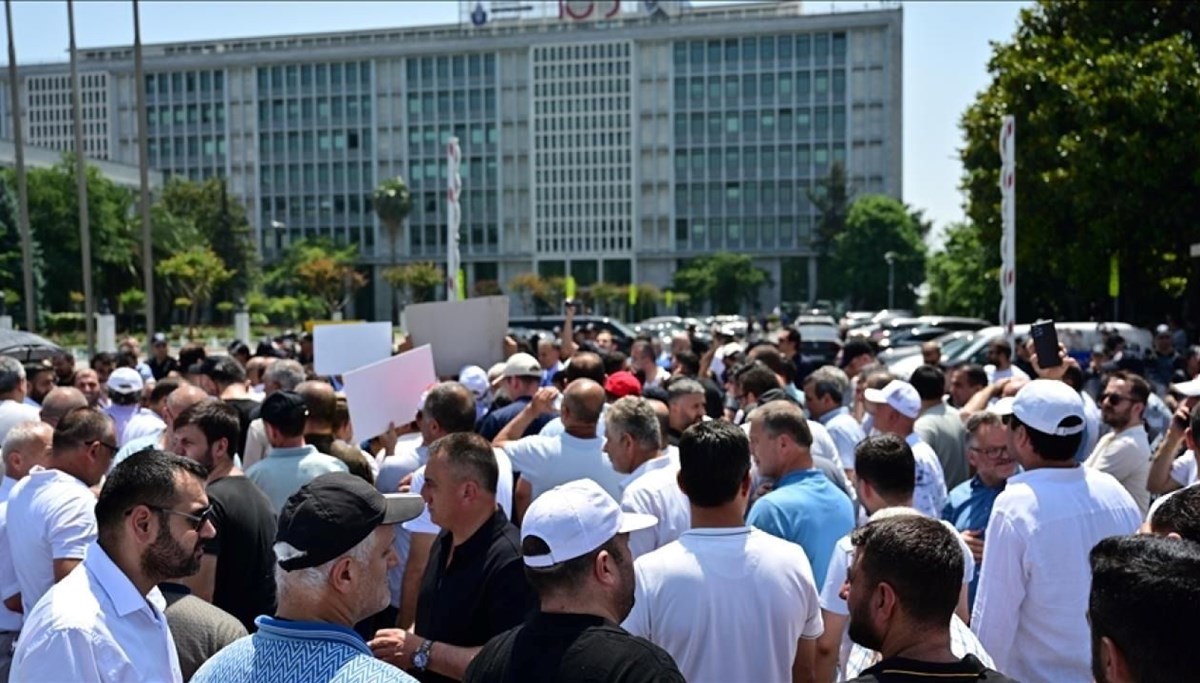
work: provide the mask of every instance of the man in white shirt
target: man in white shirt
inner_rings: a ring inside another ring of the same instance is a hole
[[[517,417],[506,425],[493,441],[493,445],[502,448],[511,460],[514,470],[521,474],[515,492],[517,498],[516,513],[519,520],[525,507],[543,492],[561,484],[583,478],[593,479],[614,498],[620,496],[621,475],[615,471],[604,454],[604,439],[597,436],[597,426],[606,401],[606,395],[602,386],[591,379],[579,379],[569,384],[562,395],[561,416],[565,430],[562,435],[551,437],[536,435],[519,438],[534,419],[551,411],[559,393],[550,386],[540,389]]]
[[[25,404],[28,386],[24,366],[16,359],[6,356],[0,356],[0,443],[9,430],[18,423],[39,420],[39,408]]]
[[[3,456],[4,475],[0,488],[0,599],[4,599],[0,611],[0,681],[8,681],[12,648],[23,621],[21,602],[13,557],[8,540],[6,525],[7,501],[13,488],[19,480],[24,478],[33,466],[44,464],[50,453],[53,430],[43,422],[21,422],[10,429],[3,442]]]
[[[183,682],[174,643],[163,611],[166,603],[156,584],[192,575],[199,569],[203,542],[215,535],[204,485],[205,468],[190,459],[159,451],[144,451],[126,460],[108,476],[95,507],[99,538],[88,545],[82,567],[49,590],[28,615],[14,655],[12,678],[17,681],[65,681],[106,683],[137,682]]]
[[[80,408],[66,415],[60,422],[53,436],[53,449],[44,469],[36,466],[14,488],[8,502],[6,527],[13,557],[21,559],[15,563],[23,610],[26,616],[46,591],[69,574],[81,561],[89,544],[96,538],[95,496],[89,488],[99,484],[108,470],[116,450],[113,440],[115,436],[111,419],[97,408]]]
[[[631,633],[647,638],[671,654],[686,679],[692,683],[751,681],[813,680],[815,641],[822,631],[817,592],[808,560],[801,547],[745,525],[744,518],[751,488],[749,442],[742,430],[726,422],[711,421],[690,428],[681,439],[679,484],[691,504],[692,528],[675,541],[635,561],[636,586],[634,608],[622,626]]]
[[[986,353],[987,363],[985,367],[988,377],[989,384],[994,384],[1006,378],[1016,378],[1024,380],[1030,379],[1027,373],[1020,368],[1013,365],[1011,361],[1012,353],[1012,347],[1007,340],[1000,338],[990,343]]]
[[[817,369],[804,380],[804,390],[806,405],[811,416],[824,426],[836,445],[837,453],[848,478],[852,478],[855,462],[854,456],[855,448],[865,437],[861,424],[852,416],[849,409],[842,403],[850,390],[850,381],[845,372],[834,366],[824,366]]]
[[[881,433],[894,434],[903,438],[913,451],[916,469],[916,487],[914,493],[913,506],[927,516],[939,519],[947,497],[947,489],[941,464],[937,454],[915,432],[915,422],[920,414],[921,406],[920,396],[912,385],[901,380],[893,379],[881,389],[865,388],[864,397],[868,411],[874,418],[874,427]]]
[[[1009,422],[1009,449],[1026,471],[1009,479],[1005,490],[996,498],[986,531],[982,568],[971,625],[1000,670],[1013,678],[1031,683],[1088,680],[1091,675],[1089,652],[1081,645],[1090,642],[1086,616],[1090,571],[1087,554],[1098,541],[1109,536],[1133,533],[1140,524],[1141,514],[1131,495],[1110,475],[1077,465],[1074,455],[1084,432],[1083,404],[1078,393],[1061,381],[1040,378],[1027,384],[1015,397]]]
[[[278,514],[289,497],[314,478],[324,473],[349,471],[347,465],[341,460],[320,452],[313,446],[305,443],[304,434],[308,412],[303,398],[294,392],[282,391],[273,394],[264,400],[261,411],[271,448],[270,455],[245,471],[245,476],[257,485],[271,501],[273,510]]]
[[[131,439],[126,428],[136,415],[148,420],[150,415],[165,429],[165,423],[150,411],[140,406],[144,385],[143,380],[135,369],[124,367],[115,369],[110,375],[106,383],[106,390],[111,402],[104,411],[113,419],[117,436],[117,445],[123,448]]]
[[[1131,494],[1144,517],[1149,507],[1150,495],[1147,486],[1151,465],[1151,451],[1142,417],[1150,392],[1150,385],[1146,380],[1135,374],[1119,372],[1110,376],[1101,399],[1101,418],[1112,430],[1101,438],[1085,463],[1086,467],[1110,474]]]
[[[614,469],[625,476],[621,481],[621,509],[627,512],[653,515],[657,521],[651,526],[631,532],[629,539],[630,555],[635,559],[675,540],[690,527],[690,505],[677,483],[678,461],[661,450],[662,439],[656,412],[647,399],[629,396],[618,400],[606,411],[607,437],[604,448]]]
[[[670,372],[658,365],[657,356],[650,341],[639,341],[634,343],[631,351],[632,361],[635,370],[641,372],[643,377],[643,390],[655,387],[663,387],[671,377]]]

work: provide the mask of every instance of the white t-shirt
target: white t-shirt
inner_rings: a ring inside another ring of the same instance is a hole
[[[53,560],[58,559],[83,559],[88,545],[97,538],[95,511],[96,497],[84,482],[62,471],[35,466],[14,488],[8,502],[6,525],[12,556],[21,560],[14,563],[25,615],[29,615],[37,601],[54,585]]]
[[[622,475],[614,470],[603,450],[604,439],[599,437],[587,439],[581,439],[564,433],[558,436],[550,437],[539,435],[528,436],[507,444],[502,448],[511,459],[513,469],[531,484],[534,501],[546,491],[559,485],[580,479],[592,479],[618,501],[621,497],[620,486]]]
[[[29,421],[40,422],[40,409],[19,402],[10,400],[0,401],[0,444],[2,444],[9,431],[19,423]]]
[[[1197,482],[1197,465],[1195,452],[1189,449],[1172,463],[1170,478],[1183,487],[1187,487]]]
[[[983,367],[988,377],[989,384],[993,384],[1004,379],[1015,378],[1029,381],[1030,377],[1021,368],[1015,365],[1010,365],[1009,368],[1002,370],[997,370],[995,364],[988,364]]]
[[[799,639],[819,638],[823,628],[811,566],[803,550],[798,546],[751,527],[690,529],[675,541],[635,561],[636,586],[634,607],[622,626],[632,634],[646,638],[663,648],[673,657],[685,679],[691,683],[727,683],[733,681],[790,681]]]
[[[1147,488],[1147,482],[1151,466],[1151,451],[1145,428],[1140,424],[1118,432],[1111,432],[1100,438],[1095,449],[1086,460],[1085,466],[1110,474],[1119,481],[1135,500],[1143,516],[1148,512],[1150,501],[1150,494]]]
[[[498,448],[493,448],[498,468],[498,476],[496,498],[499,505],[511,521],[512,518],[513,484],[513,464],[503,450]],[[438,534],[442,529],[432,521],[427,506],[422,512],[420,516],[402,524],[403,528],[410,532],[417,533]],[[420,494],[424,483],[425,464],[422,464],[413,474],[410,487],[410,493]]]
[[[914,432],[905,439],[912,451],[915,461],[916,475],[912,506],[930,518],[940,519],[948,495],[941,463],[933,449],[919,438]]]
[[[662,455],[644,463],[622,481],[621,509],[627,512],[651,514],[659,521],[652,527],[632,532],[629,537],[629,548],[634,559],[676,540],[691,527],[690,502],[678,485],[677,478],[679,470],[678,460],[668,455]]]
[[[12,489],[16,485],[16,480],[6,476],[0,482],[0,602],[20,592],[16,576],[12,553],[8,541],[5,521],[7,509],[7,500]],[[22,614],[11,611],[0,603],[0,633],[20,631],[23,619]],[[0,653],[1,656],[8,653]]]
[[[981,643],[995,660],[997,669],[1017,681],[1083,681],[1091,678],[1090,630],[1086,619],[1091,573],[1088,555],[1097,542],[1107,537],[1135,533],[1142,517],[1132,497],[1111,475],[1086,467],[1034,469],[1010,477],[1005,490],[996,498],[986,531],[982,567],[971,624]]]
[[[135,440],[151,436],[158,437],[166,430],[166,424],[157,414],[150,410],[142,408],[129,419],[119,437],[119,446],[124,446]]]

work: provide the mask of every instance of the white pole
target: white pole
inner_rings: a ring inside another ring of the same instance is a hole
[[[446,273],[447,293],[447,301],[458,301],[458,273],[460,268],[459,237],[459,230],[461,222],[461,209],[460,205],[461,179],[459,172],[461,161],[461,153],[458,137],[450,137],[447,146],[447,209],[447,269]]]
[[[1000,275],[1001,303],[999,314],[999,322],[1005,329],[1007,334],[1011,339],[1016,320],[1015,267],[1015,216],[1015,173],[1016,169],[1015,148],[1015,119],[1011,116],[1005,116],[1002,121],[1000,137],[1001,172],[1000,176],[1002,229],[1001,248],[1002,266]]]

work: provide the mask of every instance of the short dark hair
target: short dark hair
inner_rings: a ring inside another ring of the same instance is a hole
[[[874,348],[869,341],[857,339],[846,342],[842,349],[842,366],[844,367],[850,363],[853,359],[863,355],[874,355]]]
[[[735,498],[750,469],[749,441],[742,429],[725,421],[708,421],[693,425],[684,432],[678,445],[680,465],[679,479],[691,503],[700,507],[716,507],[729,502]]]
[[[1002,354],[1007,358],[1011,358],[1012,352],[1012,348],[1008,341],[1002,338],[993,341],[989,344],[990,348],[995,351]]]
[[[909,383],[916,389],[919,396],[922,401],[940,400],[945,393],[945,375],[939,367],[932,365],[921,365],[913,371]]]
[[[1092,579],[1088,608],[1094,660],[1103,637],[1111,639],[1123,655],[1135,681],[1189,681],[1196,675],[1197,655],[1185,655],[1195,647],[1195,615],[1200,609],[1200,546],[1190,542],[1145,535],[1111,537],[1100,541],[1090,552]]]
[[[747,357],[752,360],[757,361],[767,366],[773,373],[784,377],[786,381],[790,382],[794,380],[796,369],[791,360],[784,357],[782,353],[774,346],[763,342],[749,351]]]
[[[1150,385],[1144,378],[1137,374],[1126,371],[1120,370],[1109,375],[1105,383],[1112,380],[1121,380],[1125,382],[1129,385],[1129,391],[1134,401],[1146,405],[1153,390]]]
[[[171,508],[178,502],[178,493],[175,478],[176,472],[183,472],[204,481],[209,473],[204,466],[191,459],[155,449],[145,449],[126,458],[109,472],[98,498],[95,508],[100,544],[111,554],[116,533],[121,529],[126,513],[137,505],[145,505],[157,508]]]
[[[226,440],[231,459],[239,447],[241,430],[239,413],[236,408],[218,399],[206,398],[182,411],[175,419],[172,426],[175,431],[189,425],[194,425],[204,434],[209,446],[222,438]]]
[[[183,386],[185,382],[181,379],[176,377],[168,377],[156,382],[151,390],[149,397],[149,403],[155,403],[160,402],[176,390]]]
[[[130,351],[120,351],[116,357],[116,367],[136,368],[138,364],[138,359],[136,354]]]
[[[97,352],[90,360],[89,366],[93,369],[99,364],[111,365],[116,366],[116,356],[110,352]]]
[[[193,342],[182,347],[179,352],[178,359],[179,365],[185,372],[193,365],[204,360],[207,356],[204,345]]]
[[[869,437],[858,443],[855,449],[855,471],[857,478],[870,484],[880,495],[890,499],[910,498],[915,488],[915,459],[911,449],[904,439],[894,434],[881,434]]]
[[[976,386],[983,387],[989,385],[988,377],[986,371],[981,365],[970,363],[965,363],[955,369],[963,373],[970,386]]]
[[[565,376],[568,384],[578,379],[586,378],[594,381],[603,386],[606,380],[605,367],[599,354],[585,351],[575,353],[570,359],[565,370]]]
[[[856,550],[859,573],[855,577],[855,583],[862,582],[864,590],[872,590],[880,583],[888,583],[895,592],[904,612],[916,621],[942,629],[946,628],[958,603],[964,577],[964,558],[960,544],[954,533],[940,521],[914,514],[891,517],[872,521],[851,533],[851,541]]]
[[[799,330],[793,327],[786,327],[781,335],[781,339],[789,341],[791,343],[798,345],[802,342],[802,336]]]
[[[1042,459],[1052,461],[1066,461],[1074,458],[1084,437],[1084,431],[1069,435],[1054,435],[1039,431],[1022,422],[1014,413],[1008,417],[1010,428],[1024,427],[1029,438],[1031,447]],[[1059,427],[1070,427],[1082,424],[1082,420],[1076,416],[1066,416],[1060,423]]]
[[[220,385],[228,385],[246,381],[246,372],[244,367],[236,358],[222,355],[209,357],[205,367],[207,375],[216,383]]]
[[[439,439],[429,446],[430,457],[445,454],[450,466],[462,476],[474,479],[481,487],[492,494],[496,494],[499,475],[497,462],[491,444],[476,433],[453,433]]]
[[[763,363],[756,361],[745,365],[736,375],[736,380],[743,393],[752,394],[759,399],[768,391],[781,388],[779,380],[775,373]]]
[[[603,367],[607,376],[625,370],[628,358],[625,354],[618,350],[614,350],[602,355]]]
[[[81,407],[72,410],[61,418],[54,430],[52,447],[54,452],[66,449],[72,449],[81,447],[91,442],[104,440],[107,435],[115,429],[112,419],[105,413],[99,409],[88,407]]]
[[[586,577],[594,565],[597,555],[602,551],[607,551],[618,565],[630,560],[621,551],[615,537],[610,539],[594,550],[581,556],[544,568],[535,568],[525,565],[525,575],[530,584],[540,596],[570,593],[582,589],[585,584]],[[522,539],[521,550],[523,556],[541,556],[551,553],[548,544],[539,536],[531,535]]]
[[[700,370],[700,362],[698,357],[693,351],[680,351],[674,355],[674,360],[682,369],[684,375],[691,377],[698,375]]]
[[[1159,535],[1174,533],[1189,541],[1200,542],[1200,487],[1190,486],[1168,495],[1161,502],[1149,520],[1151,531]]]
[[[449,434],[470,432],[474,430],[476,415],[476,400],[472,392],[463,385],[456,382],[444,382],[435,386],[428,392],[421,412],[424,418],[436,421],[444,432]]]

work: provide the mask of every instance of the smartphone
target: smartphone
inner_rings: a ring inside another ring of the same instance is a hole
[[[1043,368],[1058,367],[1063,363],[1059,355],[1059,343],[1054,321],[1042,320],[1032,324],[1030,328],[1030,335],[1034,341],[1035,350],[1038,360],[1038,365]]]

